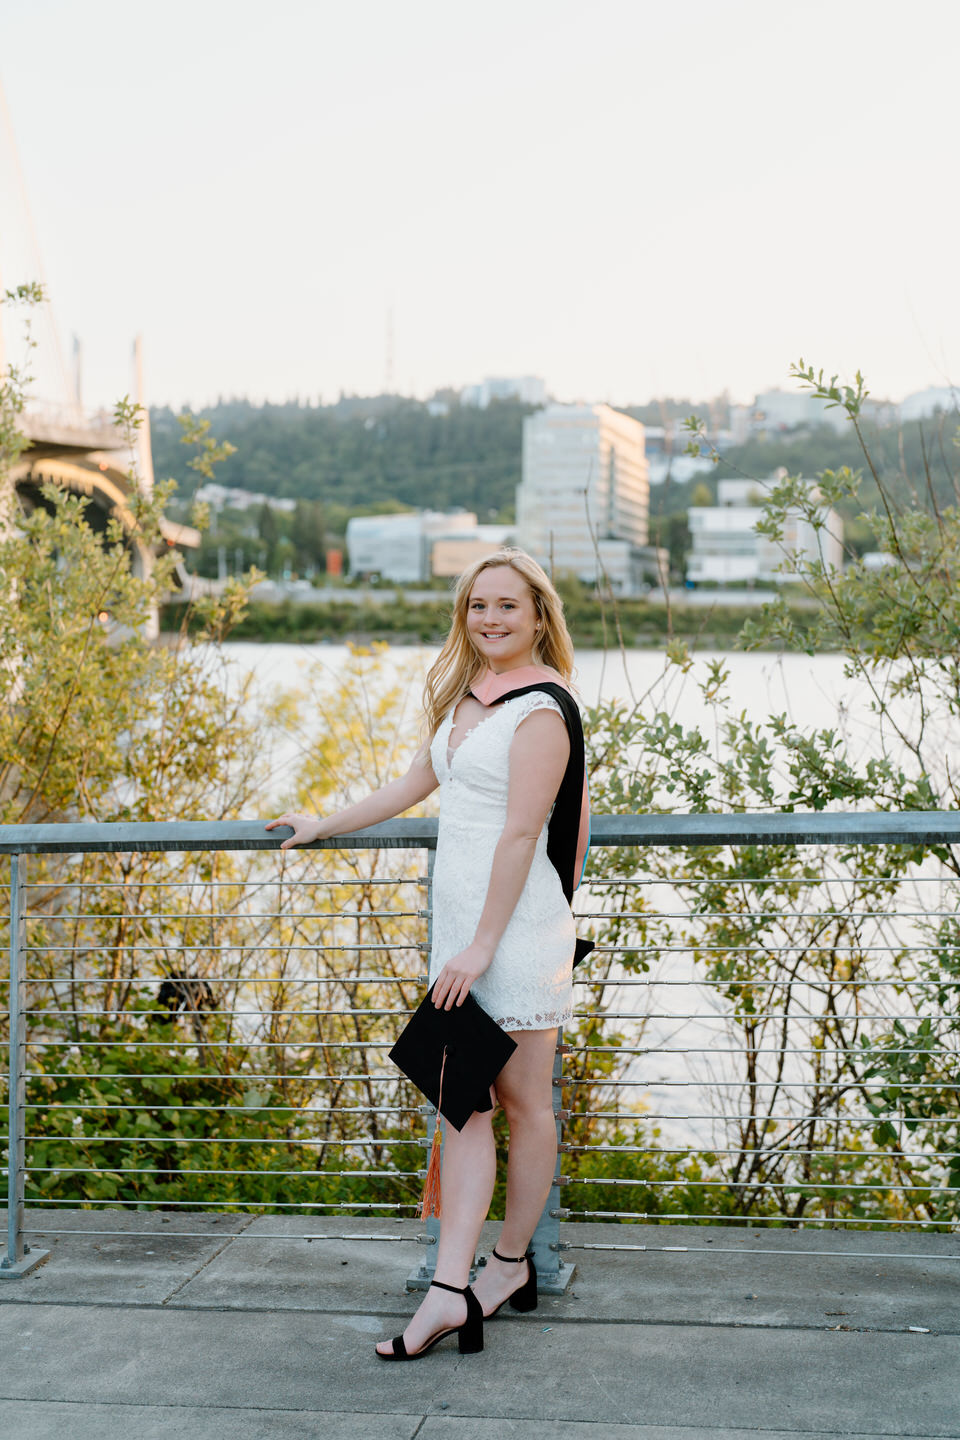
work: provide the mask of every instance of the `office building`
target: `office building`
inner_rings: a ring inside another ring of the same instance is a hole
[[[524,419],[522,479],[517,491],[517,541],[555,576],[571,575],[591,584],[606,579],[614,590],[628,594],[639,588],[652,561],[648,541],[649,480],[643,424],[604,405],[551,405]]]
[[[477,514],[465,511],[444,512],[418,511],[350,518],[346,530],[350,575],[355,576],[374,576],[399,584],[421,584],[432,576],[455,577],[475,560],[492,554],[512,538],[512,527],[477,524]]]

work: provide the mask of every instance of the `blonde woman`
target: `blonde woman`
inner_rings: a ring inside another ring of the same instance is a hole
[[[440,816],[433,884],[433,931],[430,972],[434,1004],[449,1009],[471,993],[518,1045],[498,1077],[491,1098],[505,1110],[510,1132],[504,1224],[492,1256],[470,1289],[469,1275],[494,1188],[496,1160],[491,1111],[474,1113],[461,1131],[446,1129],[441,1180],[442,1218],[434,1281],[402,1336],[379,1343],[376,1353],[384,1360],[417,1359],[447,1335],[458,1333],[462,1352],[482,1349],[482,1323],[509,1300],[517,1310],[531,1310],[537,1302],[535,1269],[527,1249],[551,1187],[557,1152],[551,1081],[558,1027],[570,1019],[575,938],[569,875],[560,878],[584,830],[582,733],[569,690],[574,654],[557,592],[541,567],[524,552],[509,547],[472,566],[457,582],[450,633],[426,679],[424,740],[406,775],[326,819],[286,813],[267,827],[293,826],[283,849],[372,825],[402,813],[440,788]],[[571,776],[577,805],[564,807],[567,834],[548,839],[548,824],[562,785],[570,794]],[[556,839],[570,857],[558,869]]]

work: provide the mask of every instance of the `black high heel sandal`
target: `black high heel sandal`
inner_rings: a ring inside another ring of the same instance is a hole
[[[479,1302],[469,1285],[462,1289],[434,1280],[430,1286],[465,1296],[468,1314],[463,1325],[445,1328],[432,1335],[422,1347],[412,1353],[406,1350],[402,1334],[392,1340],[392,1353],[375,1352],[379,1358],[389,1361],[404,1361],[416,1359],[426,1354],[443,1339],[452,1334],[457,1333],[460,1354],[480,1353],[484,1348],[483,1333],[483,1312]]]
[[[537,1275],[534,1263],[533,1251],[529,1251],[519,1257],[504,1257],[494,1248],[491,1254],[503,1264],[520,1263],[526,1259],[528,1267],[528,1275],[523,1285],[509,1295],[492,1311],[482,1318],[489,1319],[496,1315],[503,1305],[509,1302],[511,1308],[521,1313],[527,1313],[536,1309],[538,1304]]]

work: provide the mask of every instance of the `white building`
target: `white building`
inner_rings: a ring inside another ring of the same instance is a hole
[[[373,575],[397,583],[422,583],[433,574],[449,576],[456,575],[474,560],[493,553],[509,540],[511,532],[509,527],[478,525],[476,513],[464,511],[444,512],[418,511],[352,518],[347,523],[346,536],[350,575]]]
[[[757,395],[754,402],[752,420],[752,431],[788,430],[800,426],[827,425],[838,431],[843,429],[848,423],[847,413],[839,406],[830,406],[809,391],[786,391],[776,388]]]
[[[833,509],[823,509],[824,527],[819,530],[799,513],[787,516],[782,543],[777,543],[757,533],[756,526],[762,515],[763,492],[776,481],[756,482],[738,479],[721,479],[718,484],[718,504],[710,507],[691,507],[688,513],[691,544],[687,567],[687,580],[694,583],[710,582],[722,585],[748,585],[757,582],[782,581],[786,578],[781,569],[788,554],[810,561],[821,560],[828,568],[841,569],[843,561],[843,521]]]
[[[606,575],[614,589],[627,593],[638,587],[647,561],[649,482],[643,424],[604,405],[552,405],[524,419],[522,480],[517,492],[517,543],[555,575],[571,574],[591,584]]]
[[[916,392],[906,397],[900,404],[900,417],[903,422],[934,417],[937,412],[954,413],[958,410],[958,392],[950,387],[930,387],[922,391]]]
[[[517,400],[530,405],[542,405],[546,403],[547,397],[545,382],[539,377],[531,376],[514,377],[487,377],[479,384],[468,386],[461,391],[460,398],[461,405],[485,409],[495,400]]]
[[[350,575],[374,575],[398,583],[421,583],[430,575],[430,546],[433,536],[453,528],[461,529],[476,522],[476,516],[465,512],[446,513],[430,511],[413,511],[401,513],[349,518],[346,529],[346,540]]]
[[[296,510],[296,501],[250,491],[240,488],[229,487],[213,482],[208,482],[199,487],[195,494],[194,500],[208,504],[216,513],[225,508],[243,511],[265,505],[274,510],[290,513]]]

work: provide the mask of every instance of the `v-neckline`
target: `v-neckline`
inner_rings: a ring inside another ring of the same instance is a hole
[[[483,707],[490,712],[481,717],[476,723],[466,730],[457,746],[451,749],[449,745],[449,737],[454,727],[456,712],[460,703],[468,696],[461,696],[450,712],[445,748],[445,760],[448,773],[452,770],[453,759],[462,747],[474,732],[494,717],[501,707],[498,705]]]

